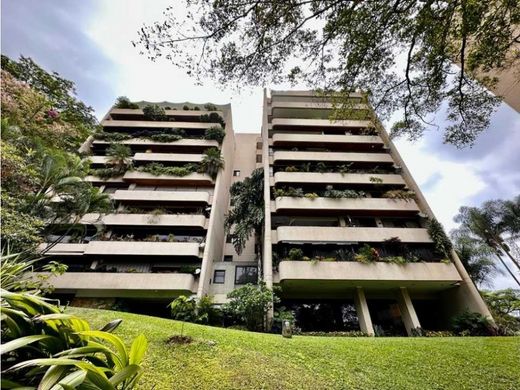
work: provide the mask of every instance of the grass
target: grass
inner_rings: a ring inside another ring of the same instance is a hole
[[[144,364],[146,372],[140,383],[143,389],[343,389],[520,389],[520,337],[466,338],[348,338],[295,336],[291,339],[285,339],[278,335],[264,334],[210,327],[127,313],[70,307],[68,311],[88,319],[91,325],[98,327],[115,318],[120,318],[124,321],[117,331],[128,342],[139,334],[144,333],[150,343]],[[181,332],[183,326],[183,333],[196,339],[193,343],[182,345],[168,345],[166,339]]]

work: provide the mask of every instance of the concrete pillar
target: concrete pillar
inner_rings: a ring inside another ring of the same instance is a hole
[[[364,291],[362,287],[357,287],[355,293],[354,301],[355,301],[356,310],[360,326],[360,330],[370,336],[374,336],[374,331]]]
[[[401,287],[398,293],[398,301],[403,323],[404,323],[408,336],[412,336],[412,330],[416,328],[420,328],[421,326],[410,297],[407,288]]]

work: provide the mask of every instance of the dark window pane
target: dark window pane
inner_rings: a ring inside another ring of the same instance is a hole
[[[255,284],[257,283],[258,275],[258,268],[255,266],[236,266],[235,283],[237,285],[250,283]]]
[[[216,284],[224,284],[225,282],[225,270],[215,270],[214,274],[213,283]]]

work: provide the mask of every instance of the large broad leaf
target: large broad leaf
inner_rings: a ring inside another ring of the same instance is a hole
[[[142,369],[139,365],[131,364],[120,371],[110,378],[109,380],[112,384],[112,385],[116,386],[120,383],[126,380],[132,380]]]
[[[119,358],[122,363],[122,367],[128,365],[128,356],[125,345],[120,338],[112,334],[106,332],[96,331],[83,331],[78,334],[82,335],[91,337],[101,339],[108,341],[116,348]]]
[[[146,337],[142,334],[135,338],[132,344],[129,355],[129,364],[140,364],[146,352],[147,348],[147,341]]]
[[[8,369],[8,371],[16,370],[33,366],[74,366],[87,372],[87,377],[90,381],[101,389],[106,390],[115,390],[114,386],[109,381],[105,374],[104,370],[91,364],[85,362],[72,359],[60,358],[49,358],[45,359],[34,359],[22,362]]]
[[[48,390],[52,388],[60,379],[66,372],[68,370],[68,366],[51,366],[46,372],[41,381],[39,385],[38,390]]]
[[[82,370],[78,370],[73,372],[66,376],[62,379],[56,385],[51,388],[51,390],[64,390],[75,389],[76,387],[84,382],[86,378],[87,372]]]
[[[8,342],[0,346],[0,354],[8,353],[12,351],[26,346],[32,343],[45,339],[49,339],[53,337],[48,335],[30,335],[32,336],[27,336],[16,339]]]

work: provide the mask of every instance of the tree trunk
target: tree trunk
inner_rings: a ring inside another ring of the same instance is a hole
[[[513,257],[510,253],[508,249],[504,244],[501,243],[499,244],[503,252],[508,256],[518,269],[520,272],[520,263],[514,258]]]
[[[503,266],[504,266],[511,276],[515,281],[518,285],[519,286],[520,286],[520,282],[516,276],[514,274],[509,268],[505,262],[504,261],[502,257],[498,252],[497,255],[497,256],[501,262]]]

